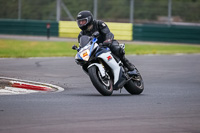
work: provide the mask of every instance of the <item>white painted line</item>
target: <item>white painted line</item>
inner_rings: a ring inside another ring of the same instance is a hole
[[[0,89],[0,94],[3,95],[7,95],[20,94],[25,94],[36,93],[39,91],[35,91],[26,89],[17,88],[13,87],[5,87],[4,89]]]
[[[0,88],[0,95],[9,95],[22,94],[26,94],[40,92],[59,92],[64,91],[64,88],[54,85],[46,83],[37,82],[33,81],[25,80],[18,79],[5,77],[0,77],[0,79],[7,80],[11,80],[9,81],[13,84],[19,84],[19,86],[15,87],[17,86],[7,86],[4,88]],[[37,86],[40,88],[45,89],[43,90],[38,90],[34,88],[34,87],[38,87]],[[19,89],[20,85],[24,85],[25,87],[20,88]],[[26,86],[29,86],[30,84],[31,89],[28,89],[30,88]],[[48,90],[45,90],[46,88]],[[33,90],[32,88],[33,87]]]

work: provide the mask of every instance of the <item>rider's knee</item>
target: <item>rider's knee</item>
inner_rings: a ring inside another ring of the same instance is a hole
[[[112,45],[110,47],[112,53],[116,55],[116,56],[120,58],[124,56],[125,54],[125,53],[124,49],[120,47],[118,42],[117,41],[113,41]]]

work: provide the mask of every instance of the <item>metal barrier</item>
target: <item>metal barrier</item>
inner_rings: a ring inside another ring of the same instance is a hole
[[[106,23],[108,26],[111,32],[115,35],[115,39],[120,40],[132,40],[132,30],[133,32],[132,27],[133,27],[131,23],[118,23],[106,22]],[[76,21],[60,21],[59,24],[59,37],[64,37],[77,38],[79,33],[80,33],[80,30],[77,25]]]
[[[118,23],[106,22],[111,31],[115,36],[116,41],[117,40],[123,40],[150,41],[170,42],[189,43],[195,43],[200,44],[200,26],[178,25],[174,25],[152,24],[137,24],[133,25],[130,23]],[[58,23],[54,21],[45,21],[15,20],[0,20],[0,34],[7,34],[26,35],[49,36],[64,37],[73,38],[77,38],[80,31],[75,21],[61,21]]]
[[[0,34],[8,34],[25,35],[33,35],[46,36],[47,34],[47,28],[49,31],[49,35],[52,36],[58,36],[58,23],[55,21],[45,21],[27,20],[0,20]],[[48,24],[48,28],[47,26]]]
[[[195,26],[177,25],[170,25],[152,24],[141,24],[139,25],[134,25],[133,28],[133,40],[140,41],[154,41],[167,42],[171,42],[188,43],[200,43],[200,26]]]

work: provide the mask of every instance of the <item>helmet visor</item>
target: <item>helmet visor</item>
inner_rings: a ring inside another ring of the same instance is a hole
[[[81,27],[87,25],[88,22],[88,18],[85,18],[77,20],[78,26]]]

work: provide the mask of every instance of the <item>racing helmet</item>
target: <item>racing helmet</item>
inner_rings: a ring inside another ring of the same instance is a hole
[[[89,11],[85,11],[87,10],[83,11],[82,11],[78,13],[77,18],[77,23],[80,29],[83,30],[87,30],[88,29],[88,25],[89,27],[92,23],[93,25],[93,16],[91,12]]]

